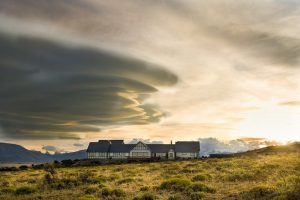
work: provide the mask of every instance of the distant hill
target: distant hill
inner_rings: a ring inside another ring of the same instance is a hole
[[[300,153],[300,142],[295,142],[287,145],[275,146],[270,146],[258,149],[245,152],[241,153],[236,153],[239,155],[255,155],[260,154],[265,155],[281,153],[285,153],[298,152]]]
[[[25,148],[19,145],[6,143],[0,143],[0,163],[12,163],[27,162],[38,163],[51,162],[55,160],[62,161],[60,160],[73,159],[81,159],[86,158],[86,154],[85,150],[78,151],[70,153],[58,154],[53,155],[45,154],[42,153],[37,151],[32,151]]]

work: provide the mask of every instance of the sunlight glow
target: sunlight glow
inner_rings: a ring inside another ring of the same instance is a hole
[[[238,124],[236,128],[237,133],[245,135],[250,135],[254,137],[263,137],[270,140],[276,140],[285,143],[291,141],[300,140],[300,109],[295,107],[287,106],[281,106],[273,102],[271,103],[263,103],[258,110],[253,111],[245,114],[245,120]]]

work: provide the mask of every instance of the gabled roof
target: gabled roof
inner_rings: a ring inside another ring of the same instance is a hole
[[[199,152],[200,150],[200,143],[191,141],[176,142],[174,146],[174,144],[146,144],[142,142],[140,142],[136,144],[124,144],[124,140],[100,140],[97,142],[91,142],[88,147],[87,152],[113,152],[117,153],[118,152],[123,153],[127,152],[128,154],[137,144],[141,143],[147,146],[151,152],[156,153],[166,153],[170,151],[170,149],[172,149],[176,152]]]
[[[87,151],[88,152],[107,152],[109,151],[110,143],[109,141],[105,140],[101,140],[97,142],[93,142],[89,143],[89,145]]]
[[[126,144],[122,143],[124,144],[118,143],[112,143],[110,147],[110,152],[118,153],[116,152],[123,153],[128,153],[137,145],[133,144]]]
[[[174,149],[174,146],[176,145],[166,144],[148,144],[146,145],[150,148],[151,152],[156,153],[165,153],[169,152],[170,149]]]
[[[108,140],[112,143],[110,144],[120,144],[118,145],[123,144],[124,144],[124,140]]]
[[[192,141],[183,141],[181,142],[176,142],[175,145],[175,152],[181,152],[185,153],[190,152],[199,152],[200,150],[200,143],[195,141],[196,142]]]

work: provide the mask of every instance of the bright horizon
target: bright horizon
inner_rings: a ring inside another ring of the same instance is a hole
[[[246,138],[250,142],[275,141],[284,144],[291,141],[300,141],[300,3],[294,0],[280,1],[273,0],[263,1],[230,0],[202,1],[107,1],[90,0],[66,1],[33,1],[29,3],[5,0],[0,3],[0,141],[20,144],[29,149],[41,150],[46,146],[51,146],[61,151],[73,151],[86,147],[89,142],[101,139],[124,139],[128,141],[138,138],[165,142],[184,140],[196,140],[200,138],[217,138],[221,141],[227,141]]]

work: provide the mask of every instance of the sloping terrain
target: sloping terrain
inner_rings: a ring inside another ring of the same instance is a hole
[[[51,155],[40,153],[42,152],[28,150],[23,147],[19,145],[13,144],[4,143],[0,143],[0,163],[16,163],[25,162],[38,163],[51,162],[55,160],[59,160],[57,161],[68,159],[81,159],[86,158],[86,154],[85,150],[69,153]]]
[[[118,200],[195,200],[203,199],[208,200],[217,200],[221,199],[232,200],[251,200],[255,199],[266,200],[295,200],[300,199],[300,158],[299,143],[289,145],[280,147],[269,147],[245,153],[234,157],[224,158],[209,158],[201,160],[169,161],[148,163],[116,164],[112,165],[90,166],[62,167],[59,163],[43,166],[45,168],[31,169],[9,172],[0,172],[0,199],[16,199],[20,200],[47,199],[63,200],[68,199],[91,200],[107,200],[111,199]]]

